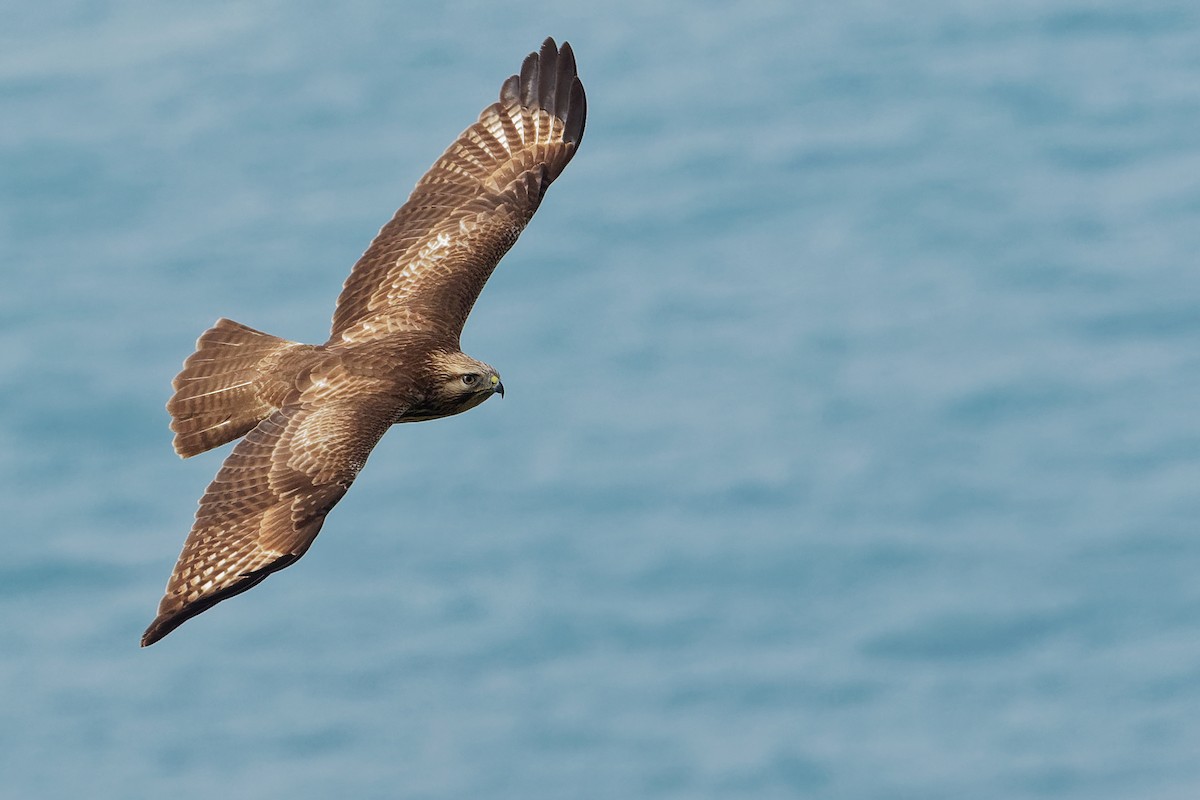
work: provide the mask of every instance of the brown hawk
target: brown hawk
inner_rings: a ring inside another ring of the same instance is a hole
[[[461,329],[486,280],[532,217],[547,189],[572,158],[584,132],[586,103],[571,47],[548,38],[502,86],[498,102],[488,106],[424,175],[405,204],[383,228],[353,268],[338,299],[329,340],[323,345],[305,345],[281,339],[222,318],[204,334],[173,384],[175,393],[168,404],[176,451],[185,458],[243,436],[206,491],[155,618],[140,640],[143,647],[155,643],[188,619],[251,587],[305,555],[332,507],[343,497],[381,436],[393,424],[434,419],[463,412],[504,391],[496,369],[461,352]]]

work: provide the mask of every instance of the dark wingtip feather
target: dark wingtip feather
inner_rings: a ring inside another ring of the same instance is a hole
[[[140,646],[144,648],[154,644],[172,632],[189,619],[210,607],[211,603],[188,613],[179,612],[167,614],[159,614],[144,633],[140,641]]]
[[[569,113],[564,123],[566,127],[564,139],[577,144],[582,140],[586,121],[586,95],[581,82],[577,76],[572,79],[570,92]]]
[[[538,105],[544,110],[551,114],[555,114],[556,83],[559,77],[558,68],[558,50],[553,38],[547,37],[541,47],[539,55],[538,82]]]
[[[512,75],[506,80],[502,86],[500,94],[500,101],[505,104],[519,102],[520,96],[520,77],[517,75]]]
[[[564,42],[560,48],[552,37],[547,37],[537,52],[530,53],[524,60],[519,74],[509,77],[501,87],[500,97],[501,103],[517,103],[526,107],[543,109],[563,121],[566,141],[578,144],[581,140],[586,122],[586,96],[581,82],[578,77],[575,56],[569,43]]]
[[[556,95],[554,101],[554,107],[558,113],[570,112],[571,91],[573,84],[577,79],[576,67],[573,53],[568,43],[564,42],[558,56],[556,88]]]
[[[568,42],[565,41],[559,51],[559,69],[562,74],[573,76],[577,74],[575,58],[573,50]]]
[[[524,60],[520,73],[520,101],[523,106],[535,106],[537,102],[538,53],[530,53]]]

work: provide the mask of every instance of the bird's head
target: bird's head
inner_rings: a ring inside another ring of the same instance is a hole
[[[432,403],[444,409],[447,414],[461,413],[480,404],[495,394],[504,395],[504,387],[496,370],[489,365],[459,352],[435,354],[433,361]]]

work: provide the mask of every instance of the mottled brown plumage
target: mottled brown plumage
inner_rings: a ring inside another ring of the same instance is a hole
[[[177,453],[185,458],[241,437],[206,492],[153,622],[142,637],[142,646],[151,645],[193,616],[249,588],[300,558],[312,543],[330,509],[342,498],[383,433],[393,424],[438,418],[464,412],[504,389],[494,368],[461,353],[458,336],[487,278],[533,216],[547,188],[573,156],[585,129],[585,99],[570,46],[547,39],[502,86],[500,95],[433,165],[354,267],[338,300],[330,340],[318,346],[290,342],[224,319],[204,333],[173,384],[175,393],[168,405]]]

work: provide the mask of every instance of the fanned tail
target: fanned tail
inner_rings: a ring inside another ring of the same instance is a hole
[[[166,407],[172,418],[170,427],[175,433],[174,448],[181,457],[187,458],[243,436],[274,411],[274,407],[260,398],[256,386],[263,373],[264,362],[285,350],[301,345],[256,330],[227,319],[221,319],[199,338],[196,350],[185,362],[182,370],[173,381],[174,394]]]

